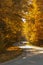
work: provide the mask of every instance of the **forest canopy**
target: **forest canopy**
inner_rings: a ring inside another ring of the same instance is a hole
[[[43,2],[42,4],[43,1],[41,0],[41,3],[40,0],[36,1],[38,0],[0,0],[0,47],[1,49],[5,47],[13,44],[13,43],[21,41],[21,38],[25,37],[27,40],[27,41],[31,41],[33,44],[37,45],[42,44],[43,46],[42,42],[43,44],[43,4],[42,6]],[[24,18],[25,24],[23,21]],[[39,44],[37,43],[40,42]]]

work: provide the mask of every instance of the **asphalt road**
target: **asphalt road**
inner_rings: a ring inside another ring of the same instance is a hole
[[[29,49],[24,49],[24,51],[21,56],[20,56],[17,58],[10,61],[4,62],[6,63],[1,63],[0,65],[43,65],[43,51],[32,49],[27,48]]]

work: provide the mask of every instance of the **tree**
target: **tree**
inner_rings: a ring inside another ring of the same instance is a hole
[[[26,20],[27,27],[25,24],[26,28],[25,27],[26,31],[25,30],[26,34],[26,37],[28,41],[32,42],[32,44],[42,46],[43,44],[43,24],[42,20],[43,22],[43,17],[42,13],[43,13],[41,9],[43,9],[42,5],[42,1],[38,2],[40,1],[37,2],[38,1],[34,0],[33,3],[30,4],[34,7],[29,11],[29,14],[27,16],[29,16],[29,18],[27,17],[27,22]],[[39,5],[38,6],[38,4],[39,4]],[[41,5],[40,6],[40,4],[41,4]],[[40,10],[41,10],[41,11],[40,12]]]
[[[5,1],[1,0],[0,3],[1,7],[0,8],[0,35],[1,33],[0,38],[0,48],[2,49],[11,45],[15,43],[15,42],[19,42],[21,40],[22,34],[22,22],[23,24],[22,20],[22,16],[20,16],[17,12],[17,11],[20,12],[18,11],[19,9],[16,11],[15,9],[16,5],[15,5],[13,0],[3,0]],[[15,2],[16,2],[16,1],[15,0]],[[9,4],[10,4],[10,5],[9,6]]]
[[[2,47],[10,46],[10,45],[14,44],[15,42],[19,42],[21,40],[21,36],[22,36],[22,20],[20,19],[20,17],[18,17],[17,15],[14,15],[14,17],[13,18],[11,17],[11,18],[10,17],[7,17],[3,19],[0,19],[0,34],[2,35],[0,36],[0,46],[2,48]],[[3,44],[1,45],[1,44]],[[2,46],[3,45],[3,46]]]
[[[28,0],[0,0],[0,25],[1,23],[2,22],[3,22],[3,26],[5,26],[4,29],[2,26],[0,31],[1,37],[0,36],[1,40],[0,38],[0,44],[2,44],[3,45],[4,43],[4,46],[0,46],[1,47],[5,47],[6,45],[10,45],[15,42],[20,41],[22,36],[22,25],[23,21],[22,23],[22,18],[26,18],[25,14],[26,16],[27,14],[26,13],[28,10]],[[4,24],[5,24],[6,25],[4,25]],[[2,20],[2,21],[1,21],[1,20]]]

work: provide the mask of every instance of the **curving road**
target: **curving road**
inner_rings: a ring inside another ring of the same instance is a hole
[[[23,49],[25,50],[23,51],[22,55],[17,58],[10,61],[4,62],[6,63],[1,63],[0,65],[43,65],[43,54],[43,48],[41,48],[39,49],[40,48],[35,47],[27,48],[24,47]],[[38,48],[37,49],[36,49],[34,48]],[[40,49],[42,49],[41,51]]]

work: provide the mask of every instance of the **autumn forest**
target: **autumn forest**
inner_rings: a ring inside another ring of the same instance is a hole
[[[12,46],[14,43],[19,42],[23,40],[27,40],[29,42],[34,45],[43,46],[43,0],[39,1],[41,0],[0,0],[0,51],[3,51],[1,50],[6,49],[6,47]]]

